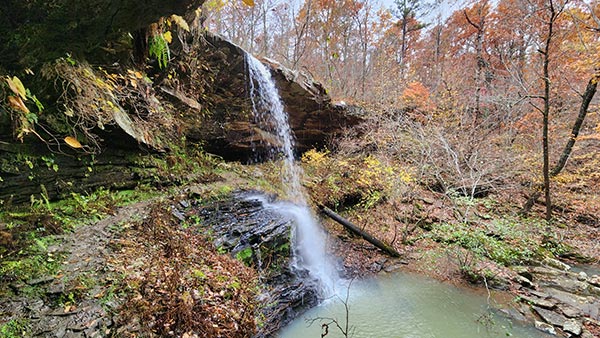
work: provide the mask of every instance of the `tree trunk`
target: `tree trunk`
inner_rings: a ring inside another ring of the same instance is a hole
[[[596,72],[589,81],[585,91],[582,97],[582,102],[579,109],[579,113],[572,129],[571,135],[561,154],[561,157],[549,174],[550,178],[557,176],[563,170],[570,155],[586,116],[590,104],[597,90],[597,83],[600,78],[600,72]],[[538,190],[531,195],[522,209],[521,214],[527,215],[541,194]]]
[[[550,90],[551,84],[549,76],[549,65],[550,59],[549,54],[553,35],[554,23],[557,16],[554,7],[553,0],[551,0],[549,9],[550,11],[550,16],[547,24],[548,26],[548,33],[545,44],[543,54],[543,69],[544,91],[543,124],[542,136],[543,148],[543,170],[544,188],[546,208],[546,220],[548,224],[551,222],[552,210],[550,191],[549,153],[549,137],[548,132],[550,108]]]
[[[388,254],[393,257],[399,257],[402,255],[392,247],[379,240],[366,232],[360,229],[355,225],[341,216],[330,209],[324,206],[320,206],[321,211],[326,215],[342,225],[348,230],[353,233],[360,236],[367,241]]]
[[[558,162],[552,170],[550,174],[552,176],[557,176],[562,170],[566,164],[576,140],[577,137],[582,126],[588,111],[589,105],[593,98],[597,90],[597,83],[600,78],[600,71],[597,71],[589,81],[582,97],[582,101],[577,118],[573,126],[570,137],[562,153]]]

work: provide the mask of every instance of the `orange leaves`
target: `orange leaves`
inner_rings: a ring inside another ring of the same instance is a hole
[[[71,136],[68,136],[64,138],[65,143],[69,145],[71,147],[77,149],[83,148],[83,147],[79,141],[75,138]]]
[[[400,99],[401,101],[407,109],[424,111],[429,110],[433,108],[433,104],[430,100],[430,91],[420,82],[416,81],[408,84],[402,93]]]
[[[20,111],[24,113],[29,113],[29,110],[25,105],[23,101],[20,97],[16,96],[9,96],[8,99],[10,107],[15,110]]]
[[[10,89],[16,96],[8,96],[9,106],[13,109],[28,114],[29,110],[24,103],[23,100],[27,100],[26,94],[26,90],[19,78],[15,76],[14,78],[6,77],[6,81]]]

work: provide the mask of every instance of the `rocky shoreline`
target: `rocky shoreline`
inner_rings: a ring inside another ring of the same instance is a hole
[[[578,337],[591,338],[600,336],[600,276],[595,274],[590,276],[585,271],[571,272],[571,266],[554,259],[544,259],[539,265],[512,267],[518,274],[514,279],[520,286],[518,292],[520,304],[517,308],[518,312],[507,312],[516,318],[523,320],[533,320],[535,327],[550,334],[567,337]]]

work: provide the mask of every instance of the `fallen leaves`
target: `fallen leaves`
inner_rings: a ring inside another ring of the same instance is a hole
[[[127,276],[125,283],[130,291],[130,297],[121,310],[124,321],[138,320],[145,325],[144,330],[149,334],[167,335],[171,332],[188,337],[251,337],[255,331],[253,300],[255,296],[255,272],[248,268],[231,256],[218,254],[212,245],[201,235],[192,229],[183,229],[177,220],[167,211],[169,206],[161,205],[154,207],[146,222],[131,230],[129,237],[137,240],[122,242],[123,273]]]

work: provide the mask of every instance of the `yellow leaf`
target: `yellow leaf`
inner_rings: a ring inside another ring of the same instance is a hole
[[[65,143],[66,143],[73,148],[77,148],[75,149],[81,148],[83,147],[79,141],[75,138],[71,136],[68,136],[64,138]]]
[[[172,35],[170,31],[168,31],[163,34],[163,36],[164,40],[168,42],[166,43],[171,43],[172,41]]]
[[[18,77],[14,76],[12,79],[8,77],[7,76],[6,80],[10,88],[13,92],[15,94],[20,96],[23,100],[27,100],[26,95],[26,91],[24,86]]]
[[[143,75],[138,71],[137,70],[134,74],[136,78],[141,79],[143,78]]]
[[[171,20],[176,23],[179,27],[188,32],[190,31],[190,29],[188,23],[180,16],[174,14],[174,15],[171,16]]]
[[[30,112],[28,108],[25,105],[21,98],[17,96],[9,96],[8,99],[9,100],[9,104],[13,109],[21,111],[25,113],[29,113]]]
[[[248,6],[253,7],[254,5],[254,0],[242,0],[242,2]]]

